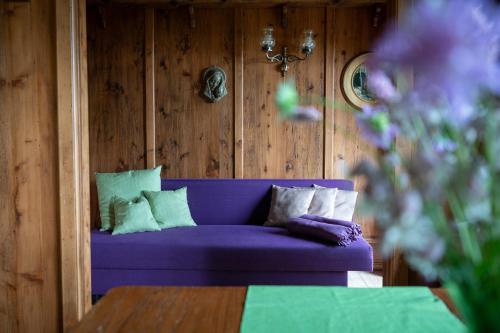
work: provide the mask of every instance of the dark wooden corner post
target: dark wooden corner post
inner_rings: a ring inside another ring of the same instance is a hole
[[[402,253],[399,251],[393,251],[390,257],[385,259],[383,263],[383,282],[384,286],[400,286],[409,285],[411,279],[410,277],[411,273]],[[413,4],[414,0],[388,0],[387,5],[388,15],[397,22],[403,17],[405,11]],[[413,150],[413,146],[407,142],[399,140],[396,143],[399,150],[404,154],[411,157]],[[411,77],[411,72],[407,74]]]
[[[65,331],[77,323],[91,307],[90,282],[90,206],[89,183],[88,95],[87,78],[86,21],[86,0],[56,0],[57,72],[58,130],[60,213],[61,286],[63,327]]]
[[[383,266],[384,286],[405,286],[410,284],[412,274],[404,258],[403,254],[399,251],[393,251],[390,257],[384,260]],[[392,18],[397,22],[401,20],[405,12],[414,2],[414,0],[389,0],[387,3],[388,16]],[[407,142],[398,140],[396,144],[398,148],[402,153],[411,157],[413,150],[413,146]],[[410,76],[413,74],[409,73],[407,74]],[[397,23],[396,28],[397,30]]]

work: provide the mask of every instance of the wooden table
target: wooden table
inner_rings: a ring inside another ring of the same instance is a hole
[[[174,332],[178,333],[187,332],[219,332],[224,333],[239,332],[247,288],[243,287],[119,287],[112,290],[96,304],[72,332]],[[434,294],[443,300],[454,314],[458,313],[444,289],[431,289]]]

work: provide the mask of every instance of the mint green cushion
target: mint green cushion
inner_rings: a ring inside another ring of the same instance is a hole
[[[184,226],[196,226],[196,223],[192,219],[187,199],[187,188],[185,187],[179,189],[170,191],[144,191],[143,193],[148,200],[154,217],[158,223],[161,229]]]
[[[153,216],[148,201],[143,196],[131,201],[118,197],[114,197],[112,201],[114,210],[115,224],[112,235],[124,234],[149,231],[157,231],[161,230]]]
[[[113,197],[117,196],[129,201],[140,196],[143,191],[159,191],[161,188],[161,180],[160,176],[161,170],[161,165],[154,169],[138,170],[134,170],[118,173],[96,173],[96,179],[99,203],[99,207],[101,220],[101,231],[113,229],[114,222],[111,201]]]

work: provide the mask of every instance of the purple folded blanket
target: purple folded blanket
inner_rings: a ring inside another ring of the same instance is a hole
[[[325,223],[299,217],[297,218],[291,218],[287,225],[288,231],[299,236],[311,237],[333,242],[341,246],[348,246],[353,240],[351,237],[352,232],[350,228],[341,225]]]
[[[355,240],[362,235],[361,225],[349,221],[345,221],[334,219],[324,217],[315,215],[306,214],[301,216],[300,217],[300,218],[308,220],[330,224],[340,225],[346,227],[350,229],[351,237],[352,240]]]

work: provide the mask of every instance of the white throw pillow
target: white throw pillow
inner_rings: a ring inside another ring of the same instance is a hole
[[[290,218],[297,217],[308,213],[308,209],[310,205],[316,189],[312,187],[310,188],[290,188],[273,185],[272,190],[272,197],[271,206],[268,219],[264,224],[266,226],[286,226]]]
[[[345,221],[352,221],[355,209],[357,198],[359,192],[353,191],[342,190],[338,189],[335,200],[335,207],[334,211],[333,218],[334,219]],[[319,189],[325,187],[314,185],[314,187]]]
[[[308,209],[308,214],[320,216],[328,218],[333,218],[334,214],[336,197],[337,196],[338,188],[313,187],[316,189],[310,205]],[[293,187],[296,188],[303,188],[310,189],[310,187]]]

